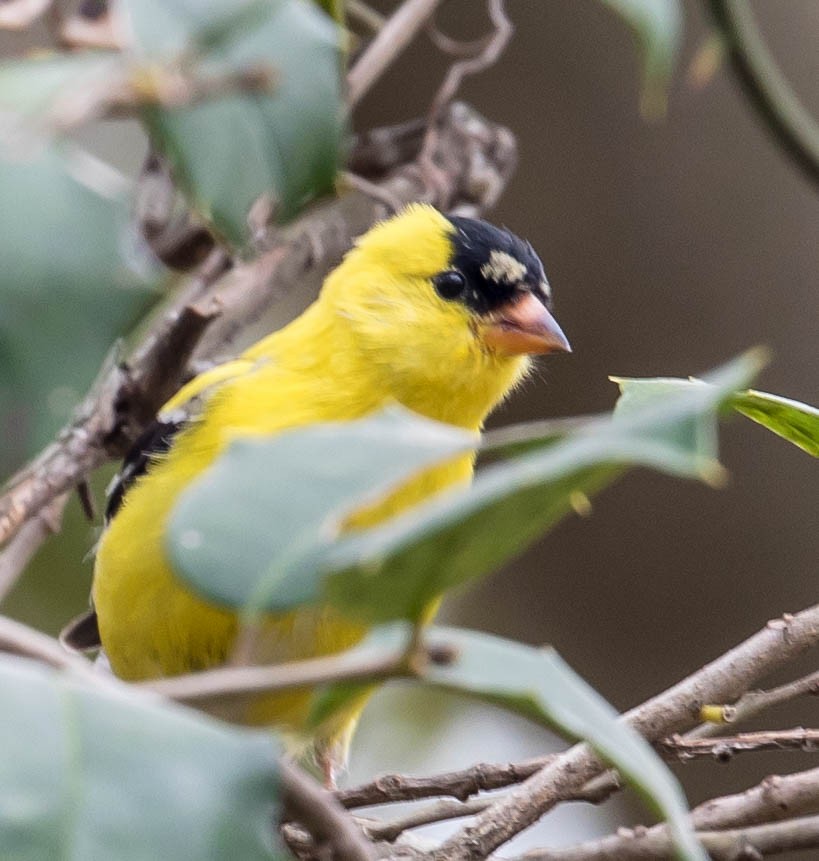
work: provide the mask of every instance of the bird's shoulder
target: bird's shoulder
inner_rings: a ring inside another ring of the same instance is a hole
[[[146,474],[155,460],[168,452],[181,432],[200,416],[210,394],[225,383],[246,373],[254,367],[255,363],[243,358],[239,358],[218,364],[203,371],[191,379],[164,405],[155,419],[146,427],[127,452],[120,469],[109,485],[106,495],[105,521],[107,525],[120,509],[127,492],[141,476]]]

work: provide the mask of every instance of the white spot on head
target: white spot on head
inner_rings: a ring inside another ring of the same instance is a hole
[[[525,279],[527,272],[526,266],[515,257],[503,251],[493,250],[490,254],[488,262],[483,264],[480,270],[483,277],[488,280],[511,285],[519,283]]]

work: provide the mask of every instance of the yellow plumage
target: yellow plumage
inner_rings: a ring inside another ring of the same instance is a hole
[[[529,360],[525,350],[507,352],[488,346],[481,334],[486,326],[496,326],[496,312],[477,312],[464,301],[453,301],[436,293],[433,278],[451,269],[461,237],[452,222],[429,206],[415,206],[368,232],[325,282],[318,300],[290,325],[256,343],[238,359],[194,379],[169,405],[175,408],[197,395],[204,401],[196,418],[176,437],[168,453],[155,458],[147,473],[136,480],[103,536],[97,552],[93,593],[102,643],[115,673],[126,680],[141,680],[199,670],[224,662],[230,655],[237,632],[236,616],[197,597],[175,577],[163,547],[165,524],[182,490],[222,453],[233,437],[243,434],[267,434],[312,423],[356,419],[394,402],[429,417],[477,431],[488,413],[525,374]],[[341,650],[360,640],[366,630],[323,607],[266,616],[255,661],[280,662],[308,658]],[[470,480],[473,459],[465,455],[418,475],[388,497],[351,517],[350,529],[372,525],[450,486]],[[247,709],[247,722],[275,724],[295,734],[304,729],[310,692],[262,697]],[[346,733],[356,716],[350,713],[338,716],[319,732],[319,743],[326,748]]]

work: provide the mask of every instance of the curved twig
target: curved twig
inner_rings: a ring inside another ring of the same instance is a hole
[[[751,103],[780,145],[815,184],[819,184],[819,127],[798,99],[764,43],[756,24],[750,4],[745,0],[708,0],[713,17],[727,44],[733,70]]]
[[[348,92],[348,106],[353,108],[409,44],[434,12],[442,0],[406,0],[383,25],[376,36],[367,47],[347,76]]]

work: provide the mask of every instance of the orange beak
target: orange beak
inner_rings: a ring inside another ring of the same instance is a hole
[[[491,348],[504,355],[543,354],[554,352],[571,352],[571,347],[565,335],[552,315],[533,294],[526,292],[507,306],[494,313],[483,330],[483,338]]]

